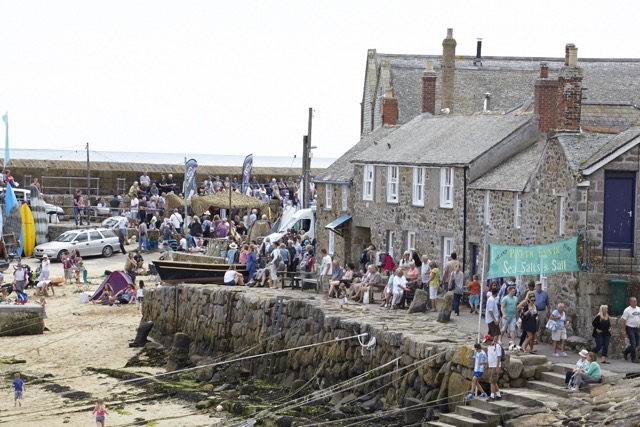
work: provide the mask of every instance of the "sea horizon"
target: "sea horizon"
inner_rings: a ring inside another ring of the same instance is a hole
[[[118,152],[89,150],[89,160],[98,162],[135,163],[183,164],[185,159],[195,159],[199,165],[208,166],[235,166],[242,167],[245,157],[249,154],[241,155],[186,154],[166,153]],[[22,149],[11,149],[10,153],[11,159],[37,160],[56,160],[87,161],[87,150]],[[289,167],[302,168],[302,156],[269,156],[253,155],[253,167]],[[335,158],[314,157],[311,161],[311,168],[326,168],[334,162]]]

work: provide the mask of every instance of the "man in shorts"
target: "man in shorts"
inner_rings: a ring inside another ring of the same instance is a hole
[[[516,309],[518,301],[516,295],[516,290],[515,286],[509,286],[507,289],[507,295],[501,299],[501,307],[503,316],[502,323],[502,335],[508,334],[512,342],[515,342],[515,338],[516,322],[517,318],[516,313]]]
[[[496,288],[491,289],[491,294],[487,300],[485,315],[485,320],[487,324],[488,328],[488,334],[495,338],[495,339],[499,341],[501,332],[500,329],[500,316],[498,306],[498,294],[499,290]]]
[[[471,357],[475,360],[474,367],[474,371],[472,380],[471,385],[470,392],[466,395],[465,400],[470,400],[477,396],[478,389],[481,393],[480,397],[483,398],[487,397],[487,395],[484,391],[479,382],[483,375],[488,362],[487,354],[482,349],[481,343],[475,343],[474,348],[475,350]]]
[[[323,300],[327,303],[329,296],[329,289],[330,285],[329,283],[331,276],[333,272],[332,260],[328,253],[324,248],[320,250],[322,258],[320,270],[320,279],[324,295]]]
[[[490,390],[491,394],[487,401],[487,402],[491,402],[502,399],[500,390],[498,385],[498,381],[501,368],[501,356],[502,348],[500,344],[494,341],[494,337],[488,334],[484,338],[483,342],[488,343],[487,354],[489,373]]]

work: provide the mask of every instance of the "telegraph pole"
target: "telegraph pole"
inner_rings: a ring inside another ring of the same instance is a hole
[[[87,201],[88,205],[91,205],[90,198],[90,187],[91,189],[90,180],[90,159],[89,148],[89,144],[87,141],[86,145],[87,159]]]
[[[312,131],[313,109],[312,107],[309,108],[308,125],[308,132],[305,142],[303,153],[303,163],[304,185],[304,190],[303,194],[305,199],[303,202],[303,207],[308,209],[310,202],[310,193],[311,185],[310,187],[311,159],[312,137]]]

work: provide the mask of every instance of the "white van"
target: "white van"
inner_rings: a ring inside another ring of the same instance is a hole
[[[314,206],[313,208],[303,209],[298,210],[287,220],[282,222],[278,228],[278,231],[270,234],[263,239],[263,244],[267,237],[269,238],[270,242],[278,241],[286,234],[289,229],[293,229],[297,233],[303,229],[312,241],[316,236],[316,210]]]
[[[65,219],[65,213],[63,209],[59,207],[45,202],[45,212],[49,218],[49,222],[53,222],[56,223]],[[30,203],[31,195],[30,190],[27,189],[13,188],[13,191],[15,195],[17,200],[21,203],[25,202]],[[0,188],[0,200],[4,206],[5,188]],[[52,218],[57,215],[57,220]]]

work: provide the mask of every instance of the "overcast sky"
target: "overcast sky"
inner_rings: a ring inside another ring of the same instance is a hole
[[[563,56],[566,42],[576,43],[580,57],[640,57],[637,19],[640,8],[637,1],[596,2],[592,1],[377,1],[315,1],[177,1],[0,0],[0,114],[9,111],[11,146],[23,148],[51,148],[82,149],[87,141],[93,150],[174,152],[183,155],[206,153],[300,156],[302,135],[307,133],[308,107],[314,107],[313,138],[317,157],[338,157],[359,139],[360,109],[367,48],[374,48],[383,53],[440,54],[447,27],[454,28],[458,54],[475,55],[476,37],[483,37],[483,55]]]

